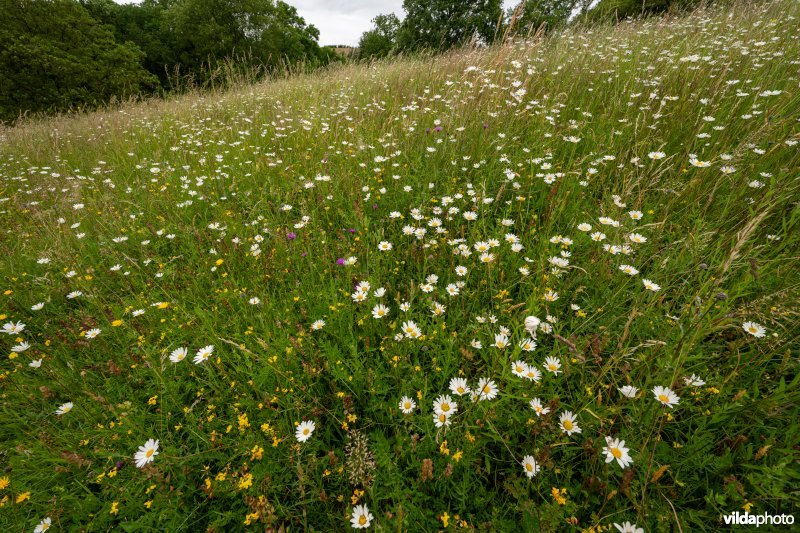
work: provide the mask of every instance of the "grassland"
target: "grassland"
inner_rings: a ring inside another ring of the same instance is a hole
[[[87,115],[34,121],[0,132],[0,325],[0,429],[0,530],[25,532],[46,524],[59,531],[347,530],[360,519],[374,530],[613,531],[634,523],[646,531],[715,531],[722,515],[737,511],[799,514],[798,373],[800,221],[800,6],[795,0],[731,4],[680,16],[569,31],[552,37],[435,57],[357,65],[219,92],[132,104]]]

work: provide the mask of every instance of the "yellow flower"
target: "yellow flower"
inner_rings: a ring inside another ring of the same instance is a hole
[[[113,502],[111,508],[109,512],[109,514],[113,515],[117,515],[119,511],[118,505],[119,505],[117,501]]]
[[[152,397],[148,399],[148,405],[156,405],[158,396],[157,395]]]
[[[557,503],[562,506],[566,504],[567,500],[565,496],[566,492],[566,489],[559,489],[555,487],[552,487],[551,492],[552,496]]]
[[[441,516],[440,518],[444,527],[447,528],[449,524],[449,521],[450,517],[447,512],[444,512]]]
[[[25,492],[18,495],[15,501],[18,504],[23,502],[29,499],[31,493],[29,492]]]
[[[116,319],[118,320],[114,320],[111,324],[112,327],[117,327],[121,325],[122,325],[123,321],[120,319]]]
[[[238,487],[239,489],[244,490],[252,486],[253,481],[253,477],[251,473],[247,473],[239,482]]]
[[[9,477],[5,476],[0,478],[0,490],[2,490],[8,487],[10,483],[10,481]]]
[[[743,506],[744,511],[748,513],[749,513],[753,505],[753,503],[748,501]]]
[[[258,460],[262,459],[264,449],[256,444],[251,451],[251,460]]]

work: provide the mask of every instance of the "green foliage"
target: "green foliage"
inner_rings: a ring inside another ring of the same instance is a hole
[[[144,55],[133,43],[117,43],[112,33],[99,25],[80,4],[67,0],[0,0],[0,120],[12,120],[22,111],[37,112],[62,111],[78,107],[93,106],[113,98],[124,98],[150,88],[156,80],[140,66]]]
[[[362,35],[359,41],[358,47],[359,57],[363,59],[380,58],[386,57],[396,49],[397,32],[400,26],[400,22],[396,15],[392,14],[382,14],[375,17],[372,21],[374,27]]]
[[[646,0],[642,1],[634,0],[601,0],[593,9],[584,11],[584,18],[595,21],[600,20],[620,20],[633,17],[660,14],[672,8],[687,9],[703,4],[703,0]]]
[[[403,50],[419,50],[423,49],[440,50],[447,50],[467,43],[474,39],[489,43],[493,42],[496,35],[501,33],[498,28],[502,21],[501,0],[404,0],[403,7],[406,15],[397,33],[397,46]]]
[[[509,9],[508,18],[513,21],[516,33],[523,35],[535,32],[542,28],[547,31],[566,25],[571,14],[581,4],[580,0],[523,0],[516,6]]]
[[[313,69],[338,59],[335,52],[318,46],[318,30],[304,21],[295,8],[279,0],[147,0],[141,4],[118,4],[109,0],[3,0],[0,4],[0,120],[12,120],[21,112],[45,112],[97,106],[112,99],[193,85],[202,85],[256,77],[268,73]]]

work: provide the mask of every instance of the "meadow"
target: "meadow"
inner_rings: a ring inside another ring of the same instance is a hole
[[[389,531],[717,531],[731,512],[800,514],[800,445],[798,353],[800,267],[800,4],[794,0],[726,3],[687,14],[590,27],[449,54],[345,65],[253,85],[122,105],[88,114],[33,120],[0,131],[0,531],[345,531],[353,527]]]

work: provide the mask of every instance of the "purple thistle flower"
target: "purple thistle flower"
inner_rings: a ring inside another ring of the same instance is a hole
[[[287,232],[287,238],[288,240],[292,240],[296,239],[297,235],[293,232],[289,232],[288,234]]]
[[[339,265],[344,265],[345,263],[345,259],[343,258],[338,258],[336,262],[338,266]]]

